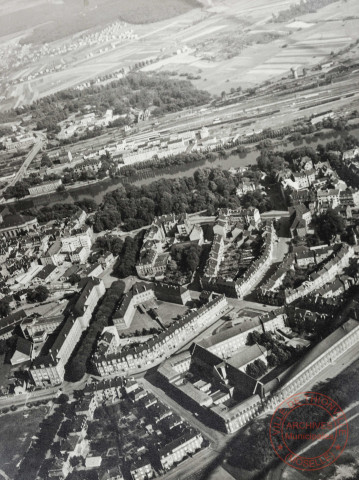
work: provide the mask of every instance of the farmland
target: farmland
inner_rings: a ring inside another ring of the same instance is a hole
[[[34,0],[27,2],[20,0],[3,0],[0,4],[0,31],[2,35],[11,35],[31,29],[26,35],[24,42],[37,43],[49,42],[72,35],[84,30],[108,23],[117,19],[121,19],[132,24],[150,23],[159,21],[185,13],[201,5],[195,0],[153,0],[149,2],[145,0],[133,0],[129,2],[125,0],[87,0],[87,2],[80,0],[75,1],[71,0],[54,1]]]
[[[41,28],[26,32],[25,38],[36,42],[45,40],[48,27],[56,37],[67,35],[65,39],[54,41],[53,46],[61,48],[63,43],[70,40],[72,28],[87,28],[120,18],[126,21],[124,28],[132,28],[134,37],[117,45],[109,44],[100,49],[91,46],[56,57],[46,56],[12,72],[13,84],[7,87],[1,109],[5,110],[57,92],[115,72],[123,68],[128,70],[145,61],[144,71],[170,71],[177,76],[189,76],[197,87],[215,94],[235,88],[248,88],[265,82],[279,79],[293,68],[310,67],[351,45],[354,53],[354,44],[359,37],[356,19],[359,15],[359,3],[355,0],[338,0],[312,13],[278,23],[278,14],[288,9],[298,1],[258,0],[254,5],[242,0],[227,0],[210,2],[191,0],[151,0],[151,15],[143,5],[144,0],[125,1],[102,0],[101,7],[94,10],[89,9],[79,23],[72,21],[61,23],[61,28],[69,29],[61,32],[47,15],[46,7],[40,17],[43,24]],[[8,2],[3,0],[7,10],[1,5],[0,25],[13,14]],[[3,33],[21,29],[21,14],[15,23],[4,25]],[[51,15],[59,8],[67,9],[68,3],[50,5]],[[41,7],[41,0],[33,0],[31,12]],[[61,61],[64,67],[55,72],[50,67]],[[49,72],[33,79],[36,73],[44,70]],[[65,14],[73,13],[76,3]]]

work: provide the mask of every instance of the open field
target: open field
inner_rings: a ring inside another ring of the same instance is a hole
[[[26,36],[26,42],[41,43],[53,41],[64,37],[120,19],[132,23],[151,23],[182,14],[201,5],[195,0],[153,0],[149,2],[145,0],[104,0],[89,0],[85,2],[81,0],[63,0],[59,1],[35,0],[28,1],[20,0],[3,0],[0,4],[0,29],[1,35],[8,35],[15,34],[28,29],[33,29],[32,33]]]
[[[219,15],[188,32],[177,37],[179,42],[184,42],[195,35],[204,55],[183,54],[146,67],[145,70],[158,69],[201,75],[201,79],[193,81],[197,86],[218,94],[223,88],[227,91],[231,88],[248,87],[281,77],[289,72],[292,67],[300,67],[314,65],[333,52],[335,53],[359,38],[356,19],[359,14],[359,4],[354,0],[349,0],[345,5],[341,2],[336,2],[312,14],[301,17],[302,23],[298,21],[285,24],[270,23],[267,16],[244,29],[249,31],[246,40],[250,40],[250,32],[264,35],[278,31],[278,37],[266,43],[254,43],[232,58],[209,60],[211,54],[225,50],[231,37],[236,36],[241,25],[236,25],[232,16],[232,22],[226,21]],[[235,9],[231,14],[244,23],[257,20],[260,13],[265,14],[270,13],[256,4],[257,10],[250,11]],[[278,10],[277,2],[270,3],[274,13]],[[236,49],[236,43],[231,41],[230,50]],[[221,28],[213,35],[213,28]],[[227,26],[223,33],[223,25]],[[238,36],[238,42],[242,41]]]
[[[28,410],[25,417],[23,412],[10,413],[0,417],[0,428],[2,441],[0,443],[0,469],[4,471],[10,478],[14,478],[17,471],[17,465],[23,457],[31,442],[31,438],[36,434],[40,423],[46,414],[48,408],[44,407]]]
[[[162,0],[151,0],[151,8],[156,13],[161,7],[171,18],[145,16],[147,21],[161,20],[150,24],[127,23],[137,37],[115,45],[108,43],[101,51],[95,46],[86,46],[80,50],[66,53],[62,56],[43,56],[38,60],[15,71],[12,78],[21,79],[20,83],[10,86],[5,93],[6,98],[1,109],[32,102],[38,98],[132,66],[137,63],[150,60],[155,63],[142,68],[146,70],[168,70],[182,74],[191,74],[198,78],[193,81],[198,87],[216,94],[239,86],[246,88],[287,75],[292,67],[310,66],[349,45],[359,38],[356,19],[359,15],[359,4],[354,0],[339,0],[315,13],[303,16],[284,23],[272,23],[272,16],[299,1],[257,0],[254,5],[244,0],[229,0],[205,2],[206,8],[192,8],[198,4],[193,0],[164,0],[172,6],[168,9]],[[111,11],[111,22],[120,17],[128,22],[136,21],[120,14],[124,4],[108,0],[102,0],[102,7],[86,13],[84,17],[88,22],[95,11],[97,25],[107,23],[104,19],[107,11]],[[64,62],[66,68],[26,81],[28,75],[49,69],[59,62]],[[137,10],[144,0],[136,0],[126,3],[128,9]],[[71,38],[69,32],[66,39],[54,42],[54,46],[59,47]],[[34,0],[33,9],[38,9],[40,0]],[[40,20],[46,19],[47,4],[43,15]],[[55,10],[66,6],[56,4]],[[1,32],[1,21],[8,17],[4,14],[0,19]],[[56,31],[54,24],[50,23],[52,30]],[[54,5],[50,5],[52,13],[54,13]],[[83,27],[79,22],[77,31]]]

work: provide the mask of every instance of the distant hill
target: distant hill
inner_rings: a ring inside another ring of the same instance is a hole
[[[187,12],[203,5],[197,0],[62,0],[43,0],[43,4],[38,0],[30,0],[26,2],[19,0],[11,0],[18,3],[18,8],[14,12],[14,6],[6,9],[6,1],[0,2],[0,31],[2,36],[23,32],[33,28],[33,32],[25,36],[23,40],[24,43],[42,43],[54,41],[87,29],[111,22],[119,19],[134,24],[150,23],[167,19]]]

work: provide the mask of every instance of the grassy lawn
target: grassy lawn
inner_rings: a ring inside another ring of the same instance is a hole
[[[17,471],[16,466],[23,457],[31,442],[31,437],[35,435],[38,430],[38,427],[48,410],[45,406],[28,411],[27,419],[23,416],[23,412],[16,412],[0,416],[0,430],[1,434],[0,449],[0,467],[10,478],[14,478]]]
[[[130,327],[122,332],[126,334],[133,333],[138,329],[141,333],[144,328],[148,330],[148,329],[153,328],[159,328],[159,326],[157,322],[153,319],[146,313],[142,313],[138,310],[136,310],[133,320],[130,326]]]
[[[162,320],[162,321],[164,325],[169,326],[177,315],[182,315],[188,310],[187,306],[177,304],[158,301],[158,307],[157,311]]]

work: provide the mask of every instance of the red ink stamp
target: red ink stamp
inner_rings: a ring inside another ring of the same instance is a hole
[[[310,471],[322,469],[334,463],[346,447],[349,432],[347,419],[341,407],[332,399],[320,393],[314,392],[300,392],[283,401],[276,409],[271,419],[270,426],[270,441],[277,456],[290,467],[303,471]]]

